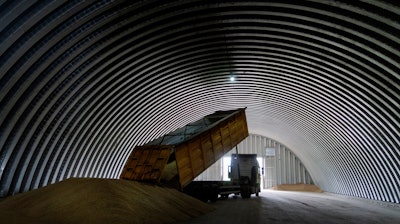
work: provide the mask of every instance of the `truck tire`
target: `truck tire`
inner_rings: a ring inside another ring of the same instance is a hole
[[[241,189],[241,193],[240,193],[242,198],[250,198],[251,194],[248,187],[245,187]]]
[[[246,199],[249,198],[250,198],[250,193],[246,192],[242,193],[241,192],[241,197]]]
[[[211,202],[216,202],[218,199],[218,193],[212,192],[209,196],[210,203]]]

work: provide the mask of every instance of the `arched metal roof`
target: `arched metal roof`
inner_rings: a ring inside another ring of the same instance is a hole
[[[323,190],[336,193],[400,203],[400,93],[400,5],[394,1],[378,1],[374,0],[346,1],[311,0],[307,1],[198,1],[194,0],[174,1],[32,1],[2,1],[0,8],[0,196],[29,190],[71,177],[94,177],[115,178],[119,175],[126,158],[135,145],[143,144],[159,136],[215,111],[245,107],[251,133],[269,137],[285,144],[301,159],[315,181]]]

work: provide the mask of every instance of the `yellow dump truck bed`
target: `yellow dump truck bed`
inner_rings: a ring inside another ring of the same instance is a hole
[[[154,140],[142,146],[138,146],[134,148],[126,163],[120,176],[121,179],[164,183],[182,189],[201,173],[248,136],[248,130],[245,112],[245,108],[235,110],[219,111],[213,113],[161,137]]]

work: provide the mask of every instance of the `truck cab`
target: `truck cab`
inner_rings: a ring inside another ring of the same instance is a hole
[[[231,164],[229,168],[229,176],[232,185],[240,186],[240,194],[242,198],[249,198],[253,194],[259,195],[260,189],[260,168],[257,159],[257,154],[231,154]]]

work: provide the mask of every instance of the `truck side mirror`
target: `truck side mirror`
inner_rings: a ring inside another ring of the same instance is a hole
[[[262,167],[261,170],[262,175],[264,175],[264,167]]]

